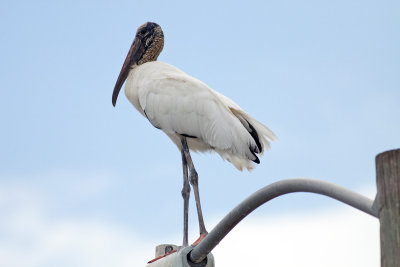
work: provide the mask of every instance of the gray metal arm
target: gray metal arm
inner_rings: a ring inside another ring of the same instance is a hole
[[[195,263],[201,262],[224,237],[246,216],[260,206],[270,200],[282,195],[295,192],[307,192],[321,194],[333,198],[378,218],[377,211],[373,201],[362,195],[337,185],[328,182],[315,179],[297,178],[299,179],[290,179],[279,181],[264,187],[251,195],[237,206],[224,217],[214,228],[190,253],[190,260]]]

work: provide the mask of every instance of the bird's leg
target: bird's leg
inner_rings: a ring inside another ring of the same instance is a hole
[[[181,136],[182,149],[183,149],[187,164],[190,172],[189,179],[194,191],[195,198],[199,224],[200,234],[200,238],[203,238],[208,233],[205,227],[200,201],[199,191],[198,186],[198,175],[195,169],[189,150],[186,139],[186,137]]]
[[[184,202],[184,224],[183,243],[183,247],[187,247],[188,245],[188,210],[189,206],[190,188],[188,177],[188,168],[186,159],[185,154],[183,148],[181,150],[182,161],[183,173],[183,187],[181,192]]]

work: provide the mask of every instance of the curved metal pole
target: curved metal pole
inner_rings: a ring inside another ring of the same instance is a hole
[[[195,263],[201,262],[224,237],[245,217],[250,213],[263,204],[279,196],[290,193],[297,192],[307,192],[321,194],[333,198],[378,218],[377,211],[373,201],[366,197],[357,193],[337,185],[325,181],[314,179],[299,178],[295,179],[289,179],[276,182],[265,187],[257,191],[244,200],[224,217],[214,228],[190,253],[190,260]]]

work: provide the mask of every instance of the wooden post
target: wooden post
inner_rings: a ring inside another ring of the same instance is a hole
[[[380,223],[381,267],[391,267],[400,266],[400,149],[383,152],[383,153],[376,155],[377,192],[377,198],[378,212]]]

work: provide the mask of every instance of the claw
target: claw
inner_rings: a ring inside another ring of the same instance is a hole
[[[196,246],[206,237],[207,233],[204,233],[200,234],[200,236],[192,245],[192,246]]]

